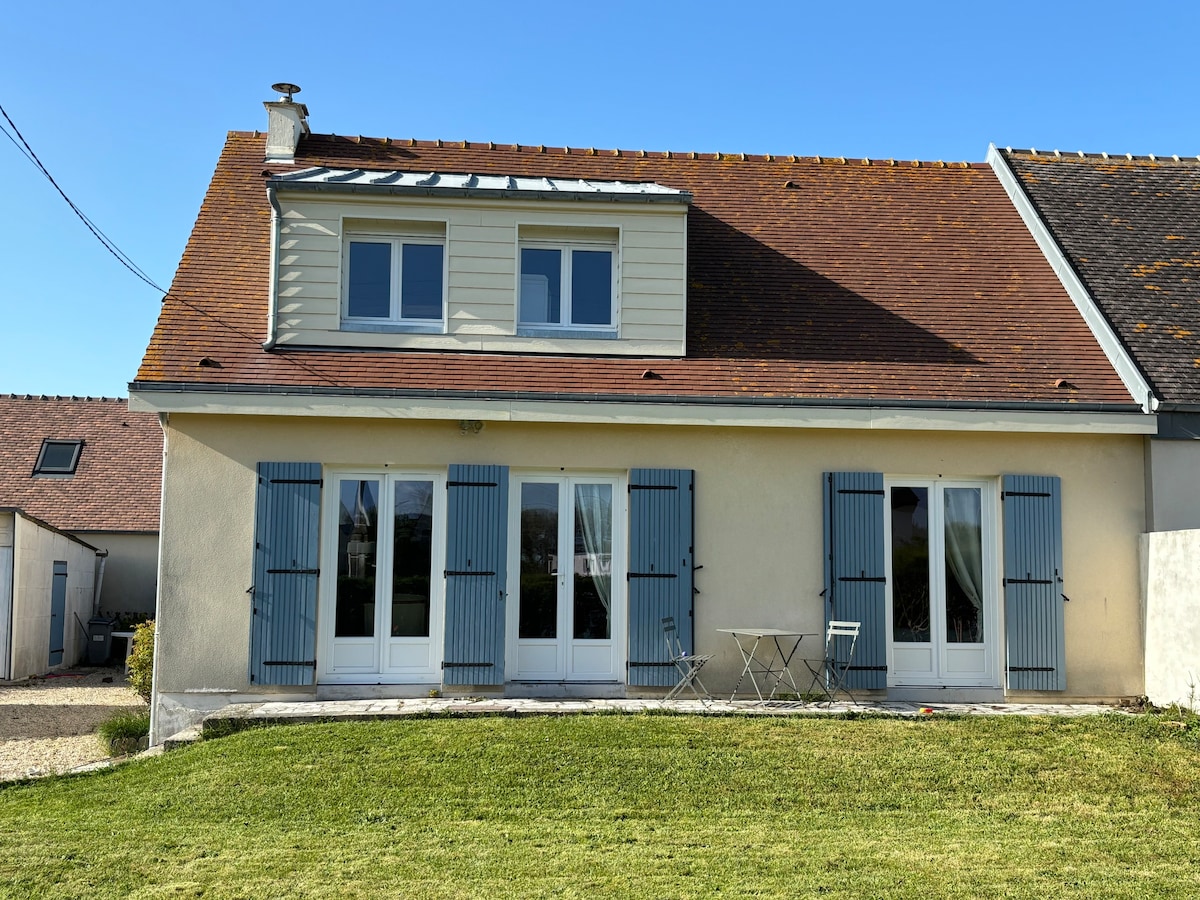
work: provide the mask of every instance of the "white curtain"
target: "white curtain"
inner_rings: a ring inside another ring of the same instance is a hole
[[[610,485],[598,484],[577,484],[575,491],[576,520],[583,537],[588,561],[588,571],[604,609],[609,612],[611,593],[612,491]]]
[[[983,581],[982,566],[981,501],[979,490],[974,488],[946,488],[944,492],[945,498],[945,532],[947,561],[956,581],[976,611],[975,641],[982,640],[983,617],[982,612]]]

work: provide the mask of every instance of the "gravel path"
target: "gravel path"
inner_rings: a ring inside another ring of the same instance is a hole
[[[99,724],[120,709],[145,709],[145,703],[127,684],[121,669],[97,668],[78,668],[44,678],[38,677],[18,682],[0,682],[0,781],[63,772],[77,766],[108,758],[95,731]]]

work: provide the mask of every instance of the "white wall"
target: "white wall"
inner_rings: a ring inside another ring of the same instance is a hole
[[[14,513],[0,513],[0,679],[10,679],[11,620],[12,605]]]
[[[1200,440],[1167,440],[1152,438],[1147,441],[1147,461],[1149,488],[1150,518],[1148,525],[1150,531],[1173,531],[1200,528]]]
[[[1146,695],[1157,705],[1182,704],[1200,711],[1200,529],[1147,533],[1141,539],[1142,568],[1145,602],[1145,666]]]
[[[54,561],[66,561],[68,565],[66,608],[65,614],[63,667],[77,664],[86,652],[86,637],[80,623],[85,627],[90,617],[95,573],[95,551],[84,544],[17,514],[15,518],[14,538],[12,638],[12,679],[18,679],[49,671],[49,656],[53,567]]]

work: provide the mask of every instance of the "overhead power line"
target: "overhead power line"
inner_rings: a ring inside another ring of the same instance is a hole
[[[0,104],[0,112],[7,124],[7,128],[0,124],[0,129],[17,148],[45,177],[98,241],[124,266],[138,278],[162,294],[168,293],[157,284],[126,254],[91,221],[68,196],[58,184],[23,136],[9,115]]]

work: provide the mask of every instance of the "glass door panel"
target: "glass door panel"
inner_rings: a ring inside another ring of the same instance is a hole
[[[930,557],[928,511],[928,487],[893,487],[891,491],[892,623],[893,641],[900,643],[928,643],[931,639],[930,616]]]
[[[573,638],[577,640],[608,640],[611,636],[612,556],[612,484],[576,484],[575,489],[574,522]]]
[[[430,633],[431,579],[433,548],[433,481],[400,481],[395,484],[394,499],[391,611],[390,632],[392,637],[428,637]]]
[[[981,489],[946,487],[944,492],[945,548],[945,640],[950,643],[982,643],[984,639],[983,599],[984,595],[981,493]]]
[[[375,625],[379,482],[371,480],[345,480],[340,483],[339,535],[337,581],[335,608],[335,637],[374,637]]]
[[[520,485],[520,555],[519,638],[555,639],[558,635],[559,527],[559,484],[527,482]]]

